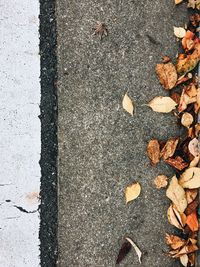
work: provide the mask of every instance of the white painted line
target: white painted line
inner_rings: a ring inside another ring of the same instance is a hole
[[[39,203],[38,198],[40,187],[40,181],[41,173],[39,164],[41,147],[40,134],[40,121],[38,117],[40,113],[39,105],[40,103],[40,78],[39,35],[38,31],[39,27],[39,0],[0,0],[0,86],[0,195],[0,267],[36,267],[40,265],[39,254],[39,212],[37,211]],[[33,211],[33,213],[27,213],[22,210]]]

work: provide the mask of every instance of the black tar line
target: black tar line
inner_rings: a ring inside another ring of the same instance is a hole
[[[39,237],[41,242],[40,247],[40,251],[41,267],[52,267],[56,266],[57,258],[57,216],[58,212],[57,201],[57,102],[56,87],[57,73],[56,40],[56,33],[55,0],[40,0],[40,26],[39,30],[40,34],[40,45],[41,67],[41,103],[40,108],[41,116],[40,114],[41,124],[41,157],[40,161],[41,171],[41,194],[40,192],[41,199],[40,212],[41,220]]]

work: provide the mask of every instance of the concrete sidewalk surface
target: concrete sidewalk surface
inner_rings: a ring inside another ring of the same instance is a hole
[[[140,1],[128,0],[97,1],[91,0],[57,0],[58,58],[58,124],[59,152],[58,167],[59,189],[59,210],[58,231],[59,267],[111,267],[115,266],[117,255],[122,243],[124,236],[129,236],[135,241],[144,254],[140,266],[135,252],[130,253],[120,266],[135,267],[166,267],[179,266],[179,263],[167,257],[164,253],[167,249],[164,240],[165,232],[172,233],[175,229],[168,224],[166,213],[170,201],[165,197],[165,190],[156,190],[153,184],[154,178],[159,174],[164,174],[170,177],[174,172],[162,162],[156,167],[152,167],[146,154],[146,147],[149,140],[153,138],[164,139],[179,135],[179,129],[176,123],[176,118],[170,114],[157,114],[144,105],[154,97],[160,95],[168,95],[162,88],[155,75],[155,64],[161,62],[161,56],[166,54],[174,59],[178,49],[178,45],[173,35],[173,26],[184,26],[188,16],[185,4],[175,7],[173,0],[144,0]],[[142,193],[138,199],[127,205],[124,198],[124,190],[132,181],[139,181],[142,187]],[[127,92],[134,101],[136,106],[136,113],[132,117],[121,108],[122,96]],[[92,37],[92,29],[95,25],[98,20],[106,23],[109,33],[101,42],[97,35]]]

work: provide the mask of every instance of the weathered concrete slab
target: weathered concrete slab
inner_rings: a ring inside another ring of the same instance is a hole
[[[177,135],[179,131],[175,118],[171,115],[163,115],[152,112],[149,108],[143,105],[155,96],[166,94],[157,81],[154,70],[155,64],[160,61],[161,54],[167,54],[175,58],[177,46],[176,40],[173,36],[173,26],[184,25],[187,15],[184,5],[175,8],[173,1],[164,0],[120,1],[81,1],[57,0],[58,37],[58,69],[59,79],[58,83],[59,127],[58,133],[59,139],[59,160],[58,164],[59,178],[59,267],[77,266],[106,267],[115,266],[116,257],[124,235],[130,235],[144,253],[142,267],[161,267],[180,266],[162,253],[166,248],[164,244],[164,236],[166,231],[173,232],[167,221],[166,212],[169,202],[165,196],[165,190],[161,191],[156,190],[152,184],[154,177],[159,174],[172,175],[172,170],[163,164],[152,168],[146,155],[146,145],[150,138],[157,138],[164,139]],[[142,193],[140,197],[129,205],[125,204],[123,192],[125,187],[134,180],[140,181],[142,188]],[[129,94],[136,103],[136,114],[132,117],[123,111],[121,105],[122,98],[127,89]],[[101,41],[95,36],[91,36],[92,28],[97,20],[105,22],[109,30],[109,36]],[[140,266],[135,253],[131,253],[120,266]]]

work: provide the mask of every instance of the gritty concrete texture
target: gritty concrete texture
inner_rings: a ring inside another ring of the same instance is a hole
[[[36,267],[40,265],[39,250],[39,203],[40,179],[41,174],[39,162],[40,158],[41,142],[40,138],[41,132],[41,127],[39,117],[40,111],[39,107],[40,101],[40,67],[39,44],[39,36],[38,32],[39,26],[39,1],[32,0],[28,1],[24,0],[0,0],[0,7],[1,11],[0,20],[0,32],[1,36],[0,49],[1,60],[0,71],[1,82],[0,87],[0,97],[1,101],[0,114],[0,160],[1,164],[0,179],[0,241],[1,245],[0,262],[0,267]]]
[[[168,224],[166,213],[169,203],[165,195],[165,190],[156,190],[152,184],[155,176],[159,174],[172,175],[172,169],[161,163],[156,167],[151,166],[146,154],[146,145],[151,138],[166,139],[177,135],[180,131],[176,123],[176,118],[170,114],[157,114],[144,105],[157,95],[167,95],[160,85],[155,74],[155,64],[161,60],[161,55],[166,54],[174,58],[178,48],[176,40],[173,36],[173,26],[183,26],[187,20],[186,6],[182,5],[175,7],[173,0],[111,1],[95,1],[91,0],[83,1],[57,0],[58,56],[58,119],[59,155],[58,164],[59,188],[59,227],[58,231],[59,267],[113,267],[124,236],[128,235],[136,242],[143,252],[142,267],[166,267],[179,266],[179,263],[168,258],[164,253],[165,249],[164,240],[165,232],[173,233],[174,229]],[[126,206],[123,193],[126,186],[135,180],[140,181],[142,188],[142,192],[139,198]],[[122,98],[126,91],[136,104],[136,114],[132,117],[123,110],[121,106]],[[91,34],[96,21],[102,21],[106,23],[109,31],[109,36],[100,41],[98,37]],[[137,255],[132,251],[121,264],[121,266],[139,267]]]

